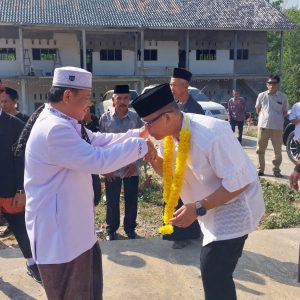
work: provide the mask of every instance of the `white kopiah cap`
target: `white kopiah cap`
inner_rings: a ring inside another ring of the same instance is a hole
[[[65,87],[73,88],[78,89],[91,89],[92,87],[92,73],[80,68],[74,67],[68,67],[70,66],[66,67],[56,68],[54,71],[53,81],[52,86]]]

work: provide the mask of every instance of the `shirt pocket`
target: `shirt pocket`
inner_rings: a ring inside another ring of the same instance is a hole
[[[274,101],[273,106],[274,111],[278,113],[282,113],[283,111],[283,103],[280,101]]]

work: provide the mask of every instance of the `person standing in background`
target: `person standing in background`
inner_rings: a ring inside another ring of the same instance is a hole
[[[279,91],[279,86],[280,80],[279,76],[271,74],[268,78],[266,85],[267,85],[267,91],[260,93],[258,96],[256,104],[256,111],[258,115],[258,125],[257,146],[256,153],[258,156],[258,166],[257,170],[259,176],[264,176],[265,166],[265,153],[269,140],[271,140],[274,149],[273,170],[274,177],[282,177],[280,167],[282,160],[282,147],[283,139],[282,139],[284,119],[287,115],[288,109],[288,100],[286,95]]]
[[[135,239],[136,235],[135,230],[136,226],[138,190],[139,180],[139,172],[138,163],[134,162],[123,168],[109,174],[105,174],[106,200],[106,213],[107,233],[106,240],[110,241],[116,239],[116,232],[120,225],[120,198],[122,183],[124,187],[125,215],[124,218],[124,229],[129,239]],[[130,101],[129,86],[127,85],[117,85],[114,89],[114,93],[112,99],[114,107],[102,115],[100,119],[100,131],[106,133],[118,133],[125,132],[130,129],[140,128],[143,125],[137,113],[129,110],[128,107]]]
[[[0,90],[1,94],[0,95],[0,105],[4,112],[5,112],[16,117],[25,123],[28,121],[29,117],[26,115],[18,111],[16,108],[18,98],[18,94],[16,90],[8,87],[4,87],[1,81],[1,86],[2,86]],[[11,230],[10,226],[8,226],[1,232],[0,233],[0,237],[5,237],[11,234]]]
[[[16,107],[18,99],[18,94],[16,90],[8,87],[5,87],[5,90],[1,97],[0,103],[2,108],[5,112],[14,116],[21,120],[25,123],[28,121],[29,117],[28,115],[22,113],[16,109]]]
[[[93,132],[98,132],[99,130],[99,120],[97,116],[91,111],[94,110],[92,103],[91,103],[87,110],[86,114],[85,115],[83,121],[85,127]]]
[[[87,110],[83,120],[83,125],[88,129],[93,132],[99,132],[99,120],[96,115],[94,115],[91,111],[92,104],[91,103]],[[92,180],[94,195],[94,205],[96,206],[100,203],[102,194],[101,189],[101,182],[99,174],[92,174]]]
[[[240,97],[240,92],[237,90],[233,90],[233,96],[228,102],[228,104],[229,122],[234,133],[236,125],[238,128],[238,139],[241,144],[242,142],[242,138],[244,122],[246,109],[246,103],[244,98]]]
[[[188,93],[188,88],[192,77],[192,73],[184,69],[178,68],[174,68],[172,76],[170,80],[170,86],[175,99],[181,111],[186,112],[190,112],[204,115],[205,113],[203,109],[199,103]]]
[[[25,209],[26,197],[23,184],[24,178],[24,154],[18,157],[14,155],[14,146],[23,130],[24,124],[21,120],[7,113],[0,107],[0,213],[2,213],[17,241],[21,251],[24,257],[27,261],[26,266],[28,274],[34,278],[37,282],[41,283],[40,274],[34,259],[33,259],[28,236],[25,224]]]
[[[188,92],[188,88],[192,77],[192,73],[184,69],[178,68],[174,68],[172,76],[170,80],[170,87],[173,95],[181,111],[188,113],[192,113],[204,115],[205,114],[201,106]],[[169,235],[163,235],[163,239],[166,240],[173,241],[172,249],[181,249],[188,245],[189,240],[200,238],[201,234],[200,227],[198,221],[194,221],[191,225],[185,228],[181,228],[175,226],[173,234]],[[182,200],[180,198],[176,209],[179,209],[183,204]]]

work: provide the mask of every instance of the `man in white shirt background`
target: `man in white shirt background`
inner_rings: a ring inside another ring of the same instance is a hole
[[[257,170],[259,176],[264,176],[265,166],[265,152],[267,148],[269,139],[271,140],[274,150],[274,159],[272,160],[273,168],[273,173],[275,177],[282,177],[280,167],[282,160],[282,145],[283,141],[282,139],[284,119],[287,115],[288,107],[288,100],[286,95],[279,91],[279,86],[280,80],[279,76],[271,74],[268,78],[266,85],[268,90],[259,94],[255,105],[258,116],[258,123],[257,148],[256,152],[258,156],[258,165]]]
[[[296,141],[300,142],[300,88],[297,92],[297,96],[298,102],[293,105],[291,111],[289,115],[289,119],[291,122],[291,123],[295,125],[294,138]]]
[[[73,67],[65,67],[55,69],[52,86],[48,95],[49,101],[37,117],[31,117],[26,126],[31,126],[30,122],[36,120],[32,128],[27,142],[25,156],[25,176],[24,185],[27,198],[26,205],[26,224],[33,255],[38,265],[48,299],[102,299],[103,284],[101,252],[95,231],[93,191],[91,174],[108,173],[142,158],[147,154],[150,158],[156,156],[156,151],[152,143],[141,138],[147,134],[146,130],[132,130],[125,133],[111,134],[94,133],[85,129],[79,121],[83,120],[90,102],[92,83],[92,74],[85,70]]]
[[[145,123],[151,136],[159,140],[171,135],[175,144],[173,152],[173,165],[180,145],[179,136],[182,128],[188,127],[191,135],[190,145],[181,192],[181,198],[184,205],[175,212],[174,217],[170,219],[171,224],[180,227],[187,227],[198,218],[204,238],[200,256],[200,262],[201,276],[204,288],[206,300],[232,300],[236,299],[235,285],[232,276],[239,258],[242,254],[245,241],[249,233],[255,229],[264,213],[264,203],[261,188],[255,167],[250,160],[233,134],[230,126],[227,122],[206,116],[182,113],[175,102],[172,93],[168,84],[163,84],[147,91],[132,102],[133,107]],[[161,142],[159,156],[155,159],[150,161],[157,174],[163,175],[164,147]]]

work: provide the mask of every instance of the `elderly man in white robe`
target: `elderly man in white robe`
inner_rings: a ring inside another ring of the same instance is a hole
[[[26,224],[33,255],[38,265],[48,299],[102,299],[103,286],[101,252],[95,231],[93,193],[91,174],[108,173],[125,166],[145,156],[155,156],[156,151],[152,144],[142,138],[148,131],[141,129],[131,130],[125,133],[113,134],[92,133],[80,124],[89,106],[92,86],[92,74],[85,70],[73,67],[65,67],[55,69],[52,86],[49,92],[49,101],[39,115],[32,127],[26,146],[25,157],[25,190],[27,198],[26,207]]]
[[[244,246],[245,241],[249,233],[255,229],[264,213],[264,202],[258,177],[254,166],[234,136],[228,122],[201,115],[182,113],[179,109],[173,98],[169,85],[163,84],[152,89],[141,95],[133,101],[132,105],[147,126],[150,134],[158,140],[168,137],[164,144],[160,144],[160,155],[150,162],[157,173],[163,176],[166,207],[165,211],[171,210],[164,218],[165,223],[164,232],[171,233],[170,224],[180,227],[188,227],[194,220],[198,219],[204,236],[200,257],[200,267],[206,300],[236,300],[236,293],[233,278],[233,273]],[[178,200],[176,192],[178,189],[184,204],[181,208],[174,212],[176,205],[173,200]],[[168,193],[168,186],[172,187]],[[176,168],[173,167],[176,160]]]

